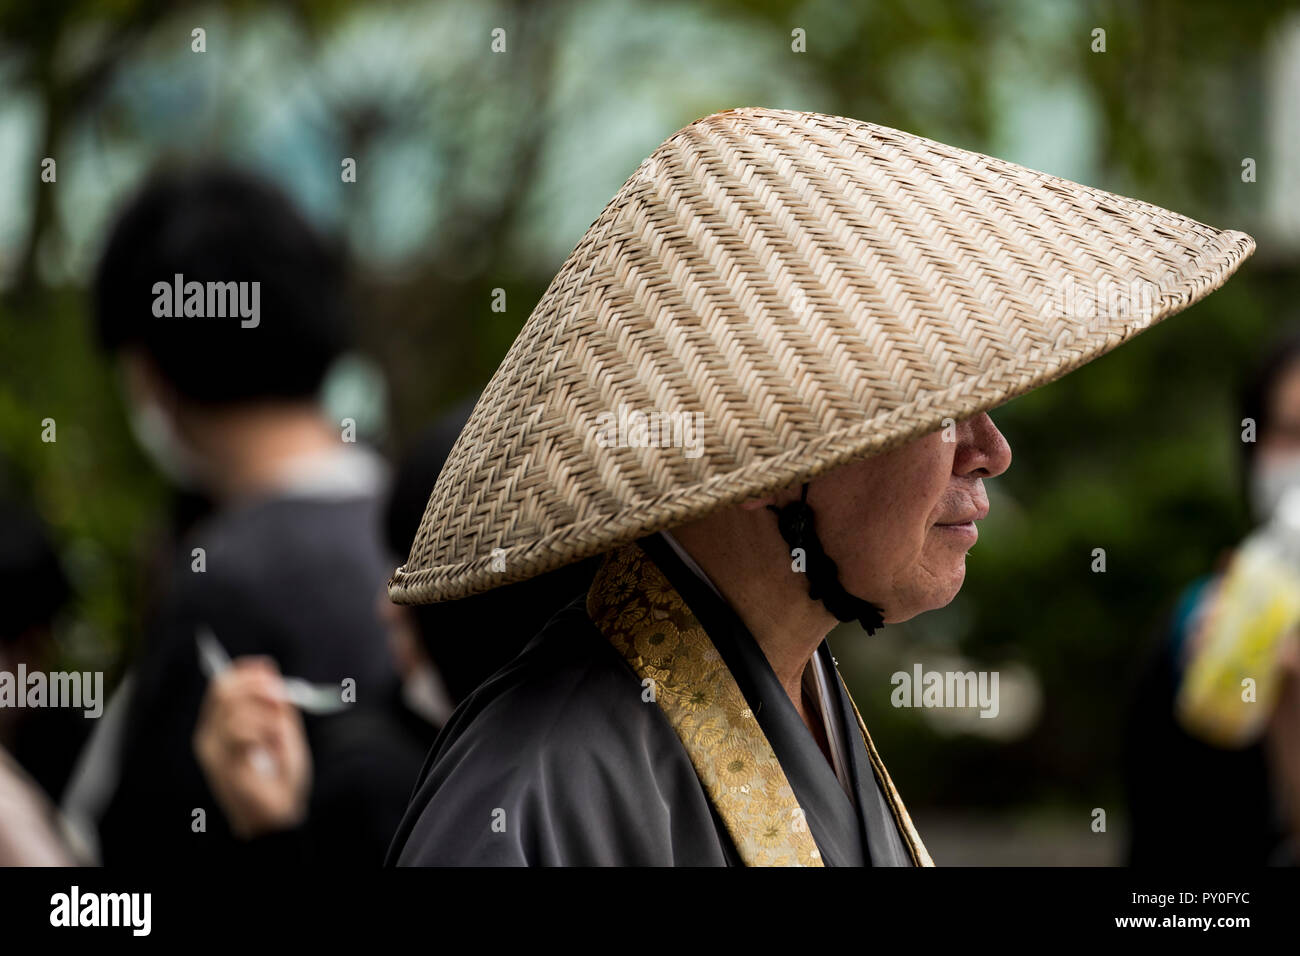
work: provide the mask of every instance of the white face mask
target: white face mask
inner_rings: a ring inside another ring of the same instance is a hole
[[[201,460],[182,439],[167,413],[153,401],[132,405],[129,411],[130,426],[135,438],[148,457],[168,479],[181,488],[189,490],[201,490],[204,486],[204,468]]]
[[[1287,491],[1293,488],[1300,488],[1300,453],[1293,453],[1288,455],[1259,460],[1252,469],[1250,481],[1250,500],[1253,517],[1261,524],[1272,518]]]

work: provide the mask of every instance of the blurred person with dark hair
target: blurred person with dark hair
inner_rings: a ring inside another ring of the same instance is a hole
[[[14,673],[21,663],[30,671],[42,669],[50,657],[53,621],[69,597],[68,583],[43,525],[35,515],[10,503],[0,501],[0,605],[5,609],[0,618],[0,671]],[[33,711],[0,706],[0,866],[27,865],[71,865],[78,861],[66,844],[58,814],[47,795],[12,755],[20,720],[33,718]]]
[[[1265,721],[1261,735],[1236,747],[1211,739],[1179,718],[1177,705],[1193,663],[1204,650],[1208,623],[1236,551],[1221,554],[1214,571],[1192,582],[1179,597],[1158,644],[1139,679],[1130,704],[1125,763],[1132,828],[1129,862],[1133,865],[1187,863],[1206,865],[1295,865],[1300,862],[1300,647],[1293,635],[1282,644],[1275,666],[1280,689],[1272,714],[1260,715]],[[1240,451],[1242,490],[1253,523],[1262,527],[1274,517],[1287,490],[1300,486],[1300,330],[1291,330],[1273,343],[1247,375],[1239,396],[1239,418],[1244,431]]]
[[[400,698],[387,713],[372,711],[370,746],[388,751],[387,767],[408,767],[406,778],[413,783],[437,735],[459,703],[488,678],[508,664],[557,611],[589,586],[599,561],[586,561],[483,595],[429,607],[409,607],[392,604],[385,589],[378,596],[379,612],[387,623],[390,644],[401,680]],[[313,768],[300,713],[285,700],[284,686],[273,660],[251,656],[239,659],[213,681],[205,696],[193,744],[205,776],[233,831],[245,840],[294,829],[305,819]],[[395,557],[408,554],[424,510],[428,493],[469,414],[469,405],[458,405],[444,415],[417,440],[395,474],[384,520],[389,549]],[[462,639],[471,631],[477,634],[473,642]]]
[[[410,767],[390,764],[369,743],[375,719],[394,697],[397,677],[373,596],[387,578],[387,560],[378,529],[387,468],[375,453],[347,440],[327,421],[317,395],[328,368],[348,343],[342,255],[315,232],[279,191],[246,174],[220,168],[159,174],[127,207],[112,230],[95,279],[94,300],[98,337],[120,360],[132,423],[142,446],[173,482],[211,501],[210,513],[189,528],[165,581],[138,661],[117,766],[118,783],[98,825],[104,863],[174,864],[331,861],[378,864],[410,789]],[[230,657],[269,657],[284,674],[339,690],[342,712],[304,718],[314,771],[308,806],[300,819],[269,833],[236,832],[220,812],[192,748],[205,687],[195,640],[206,631]]]

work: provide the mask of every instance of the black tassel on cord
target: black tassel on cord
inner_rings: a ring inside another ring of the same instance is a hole
[[[839,580],[837,565],[825,552],[815,532],[813,511],[806,501],[809,484],[803,483],[801,499],[781,507],[768,504],[767,508],[777,514],[778,528],[782,537],[791,549],[801,548],[806,556],[806,573],[809,585],[809,598],[820,601],[841,622],[858,620],[869,636],[884,625],[883,613],[875,604],[856,597],[843,588]]]

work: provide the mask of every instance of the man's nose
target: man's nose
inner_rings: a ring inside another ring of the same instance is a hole
[[[1005,472],[1010,465],[1012,456],[1009,444],[985,411],[961,423],[961,434],[954,462],[954,473],[972,477],[995,477]]]

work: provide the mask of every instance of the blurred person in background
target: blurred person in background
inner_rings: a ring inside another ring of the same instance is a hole
[[[370,710],[369,747],[388,751],[387,767],[408,766],[412,788],[425,756],[455,708],[473,690],[508,663],[553,614],[588,587],[600,562],[592,559],[488,594],[428,607],[409,607],[392,604],[384,588],[377,599],[401,680],[400,697],[388,711]],[[306,819],[313,767],[301,714],[287,700],[281,676],[272,658],[248,656],[234,660],[232,667],[212,681],[206,693],[194,739],[195,752],[206,779],[233,832],[243,839],[265,838],[298,830]],[[395,475],[384,518],[388,547],[399,559],[409,552],[431,488],[472,408],[462,403],[443,415],[416,441]],[[475,640],[462,639],[473,631]]]
[[[0,603],[5,611],[0,617],[0,671],[14,674],[22,663],[29,672],[46,670],[53,657],[52,624],[69,597],[68,583],[42,523],[34,514],[11,503],[0,501]],[[62,823],[50,798],[12,755],[21,728],[51,711],[0,707],[0,866],[71,865],[80,862],[64,840]]]
[[[378,529],[387,468],[376,454],[350,441],[325,417],[317,396],[327,369],[348,343],[342,255],[316,233],[278,190],[238,171],[214,168],[160,174],[129,204],[111,232],[93,287],[98,338],[120,363],[132,426],[143,448],[173,482],[210,502],[210,511],[188,529],[162,582],[132,679],[120,742],[105,765],[109,795],[98,826],[104,863],[174,864],[280,862],[378,863],[410,791],[412,767],[370,744],[375,724],[383,725],[398,679],[374,597],[390,570]],[[194,754],[196,727],[207,682],[195,643],[200,632],[210,634],[229,657],[268,657],[281,672],[355,698],[337,713],[304,717],[314,774],[307,805],[296,825],[255,832],[226,820]],[[213,308],[213,289],[232,292],[224,310]]]
[[[1177,703],[1192,664],[1206,647],[1207,624],[1236,551],[1223,553],[1214,571],[1194,581],[1179,596],[1157,646],[1137,684],[1130,704],[1125,763],[1132,828],[1129,864],[1300,865],[1300,642],[1294,633],[1282,642],[1272,678],[1280,685],[1271,713],[1262,715],[1263,731],[1238,747],[1208,738],[1179,719]],[[1300,330],[1291,330],[1268,348],[1246,379],[1239,398],[1241,428],[1254,424],[1254,440],[1241,441],[1241,473],[1250,515],[1257,527],[1270,522],[1288,490],[1300,486]]]

